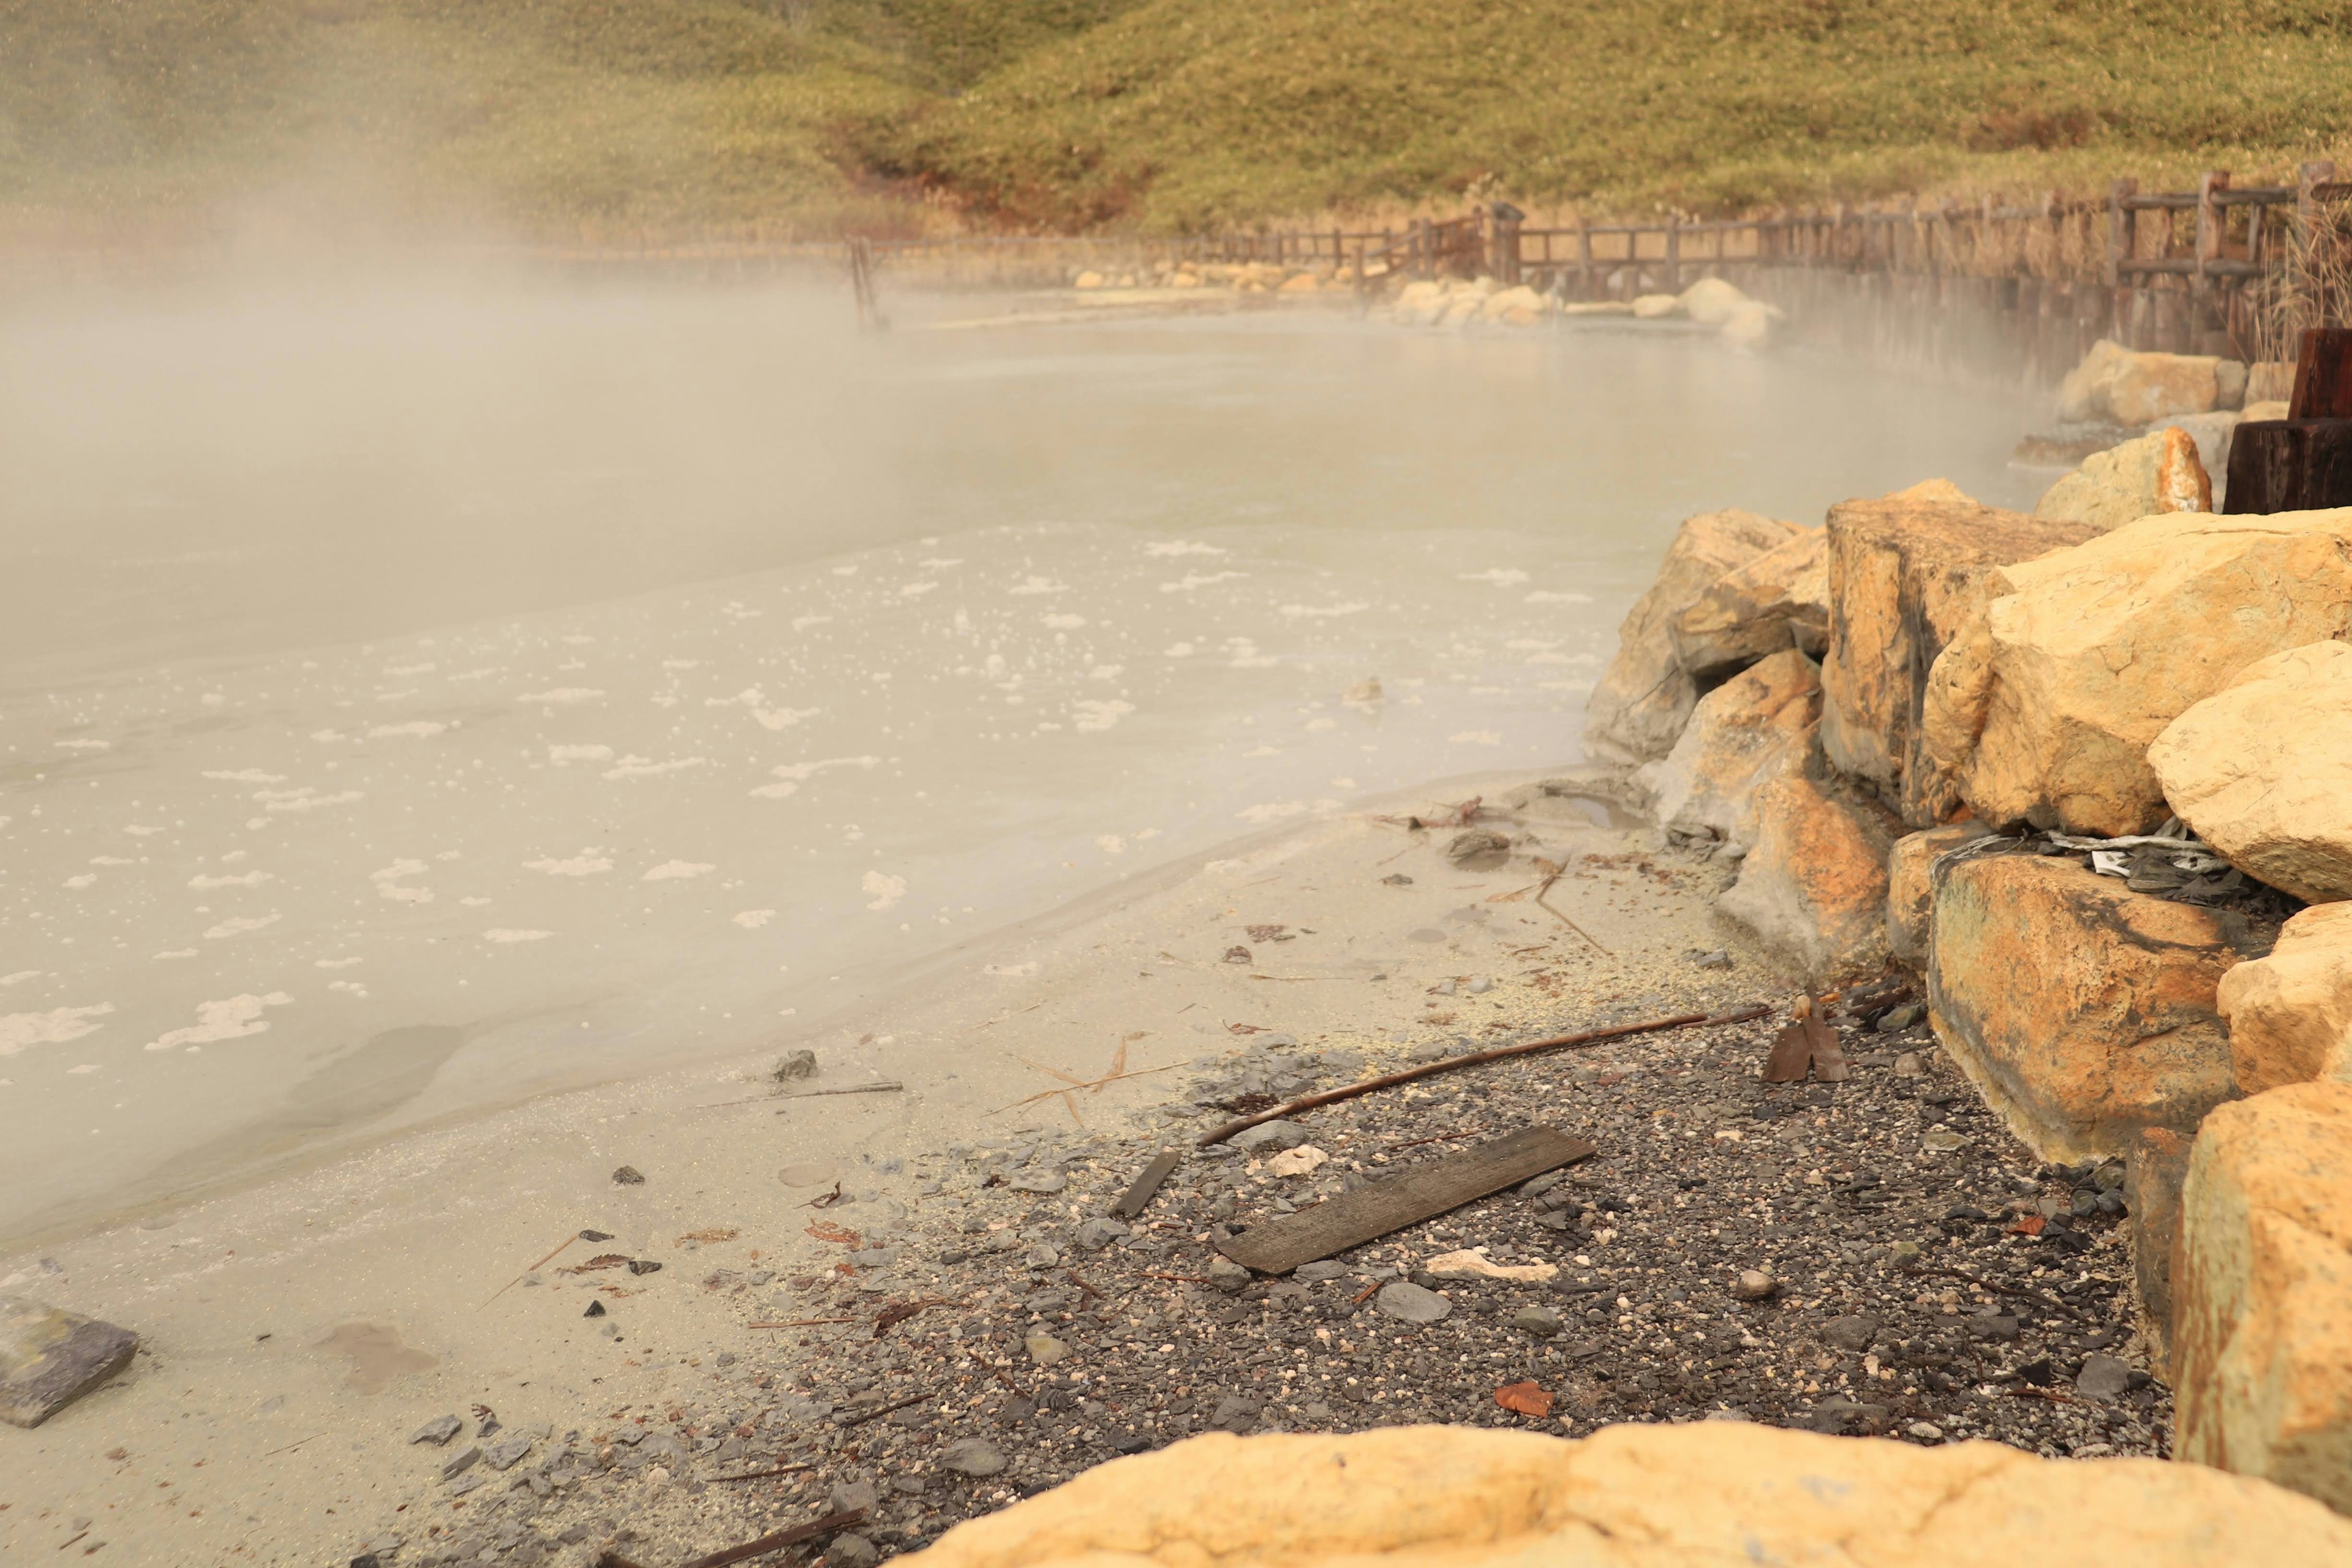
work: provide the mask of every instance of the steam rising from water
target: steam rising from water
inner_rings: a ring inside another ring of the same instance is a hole
[[[0,321],[0,463],[19,478],[0,571],[0,1123],[13,1152],[0,1233],[67,1221],[363,1126],[378,1129],[783,1037],[904,963],[1153,865],[1426,777],[1572,758],[1581,699],[1675,519],[1722,503],[1812,518],[1829,500],[1945,473],[1997,500],[2010,420],[1950,395],[1814,365],[1728,359],[1706,346],[1610,338],[1430,339],[1321,319],[854,339],[840,301],[780,293],[554,292],[503,288],[54,302]],[[1380,700],[1342,700],[1377,673]]]

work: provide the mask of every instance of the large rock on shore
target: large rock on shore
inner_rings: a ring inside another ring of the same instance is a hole
[[[2168,804],[2204,841],[2249,875],[2312,903],[2352,899],[2352,645],[2331,640],[2296,647],[2254,661],[2217,691],[2181,712],[2149,745],[2146,757]]]
[[[1794,647],[1817,659],[1825,652],[1829,610],[1825,529],[1807,529],[1718,579],[1671,621],[1668,632],[1678,663],[1699,682],[1712,680],[1784,649]]]
[[[1843,502],[1831,510],[1826,531],[1831,634],[1823,665],[1822,747],[1835,767],[1868,782],[1910,826],[1926,826],[1948,818],[1959,799],[1953,779],[1921,762],[1921,705],[1931,668],[1953,636],[1980,606],[1990,574],[2005,563],[2022,561],[2091,538],[2096,531],[2082,522],[2037,519],[1974,503],[1946,485],[1941,492],[1924,487],[1875,500]]]
[[[1895,957],[1916,967],[1927,956],[1934,894],[1932,872],[1937,858],[1948,851],[1989,836],[1982,824],[1969,821],[1920,830],[1899,837],[1892,847],[1888,861],[1886,918],[1888,945]]]
[[[2071,424],[2109,420],[2126,426],[2144,425],[2169,416],[2204,413],[2224,403],[2225,378],[2241,397],[2245,384],[2243,365],[2231,361],[2234,372],[2225,377],[2224,362],[2216,357],[2134,352],[2102,338],[2063,382],[2059,395],[2059,418]]]
[[[2324,1079],[2352,1082],[2352,902],[2336,902],[2306,908],[2285,921],[2269,955],[2231,968],[2220,983],[2216,1006],[2229,1026],[2235,1083],[2249,1095],[2292,1083]]]
[[[2171,426],[2087,457],[2077,468],[2062,477],[2040,498],[2032,515],[2042,520],[2081,521],[2105,531],[2149,514],[2213,511],[2212,484],[2193,435]]]
[[[1736,509],[1696,515],[1682,523],[1650,588],[1636,602],[1620,627],[1620,649],[1589,699],[1585,729],[1586,748],[1600,756],[1622,763],[1640,763],[1664,756],[1679,736],[1698,696],[1696,682],[1677,660],[1671,637],[1672,622],[1721,578],[1805,531],[1799,526]]]
[[[1813,745],[1821,703],[1817,666],[1792,647],[1764,659],[1700,698],[1682,735],[1665,759],[1643,770],[1654,795],[1654,817],[1670,838],[1715,842],[1745,850],[1757,841],[1757,793],[1764,782],[1791,771],[1801,772]]]
[[[2188,708],[2226,687],[2246,667],[2276,651],[2352,634],[2352,510],[2224,518],[2195,515],[2149,516],[2053,554],[2002,567],[1974,617],[1952,637],[1928,680],[1920,723],[1929,764],[1957,781],[1960,795],[1980,818],[2111,836],[2147,831],[2172,814],[2146,753],[2151,742]],[[1825,667],[1824,684],[1833,710],[1839,690]]]
[[[2043,1158],[2066,1162],[2125,1152],[2141,1129],[2153,1126],[2192,1133],[2209,1110],[2234,1094],[2230,1043],[2215,1001],[2221,975],[2257,945],[2240,917],[2130,892],[2119,879],[2100,877],[2067,859],[1996,854],[1946,866],[1937,878],[1927,973],[1931,1019],[1940,1043],[2016,1132]]]
[[[958,1526],[907,1563],[924,1568],[1456,1568],[1483,1563],[1540,1568],[1725,1568],[1730,1564],[1817,1564],[1823,1568],[2013,1568],[2111,1562],[2137,1568],[2272,1568],[2339,1562],[2352,1550],[2352,1523],[2307,1499],[2245,1477],[2147,1459],[2050,1460],[1989,1442],[1927,1447],[1886,1439],[1832,1437],[1737,1422],[1612,1426],[1581,1440],[1453,1426],[1389,1427],[1344,1436],[1211,1434],[1099,1466],[1045,1493]]]
[[[1842,798],[1800,773],[1769,779],[1755,795],[1756,837],[1733,886],[1717,900],[1717,910],[1750,932],[1760,945],[1811,984],[1879,968],[1885,960],[1886,863],[1894,832],[1873,809]]]
[[[34,1427],[68,1405],[117,1375],[131,1361],[139,1343],[136,1335],[110,1323],[18,1297],[0,1295],[0,1420],[23,1427]]]
[[[2215,1110],[2198,1136],[2184,1189],[2179,1271],[2176,1279],[2174,1374],[2179,1458],[2276,1482],[2352,1513],[2352,1083],[2290,1085]]]

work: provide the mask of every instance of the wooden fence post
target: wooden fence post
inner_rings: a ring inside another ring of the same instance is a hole
[[[2297,329],[2320,325],[2331,319],[2330,302],[2326,297],[2323,277],[2313,264],[2319,229],[2319,207],[2315,187],[2334,181],[2336,165],[2328,160],[2305,163],[2298,167],[2296,212],[2289,258],[2290,290],[2294,302],[2287,325],[2291,343]]]
[[[1594,260],[1589,216],[1579,214],[1578,224],[1579,255],[1582,298],[1588,300],[1595,299]]]
[[[2124,266],[2135,256],[2137,248],[2137,211],[2125,206],[2126,200],[2137,195],[2137,179],[2121,178],[2112,182],[2109,201],[2107,284],[2112,289],[2124,287]]]

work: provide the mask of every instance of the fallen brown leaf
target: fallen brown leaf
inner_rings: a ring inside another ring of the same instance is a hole
[[[1505,1409],[1533,1417],[1549,1416],[1553,1403],[1553,1396],[1535,1382],[1524,1382],[1505,1386],[1496,1390],[1494,1396],[1497,1405]]]
[[[855,1247],[860,1244],[861,1238],[857,1232],[832,1223],[821,1220],[813,1222],[805,1229],[805,1234],[823,1241],[833,1242]]]
[[[735,1239],[740,1233],[737,1227],[715,1227],[688,1233],[677,1238],[677,1242],[719,1243]]]

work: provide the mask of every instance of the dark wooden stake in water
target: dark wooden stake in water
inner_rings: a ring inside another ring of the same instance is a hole
[[[870,239],[861,236],[849,239],[849,263],[858,324],[862,331],[886,331],[889,324],[879,310],[875,285],[873,254]]]
[[[2231,514],[2262,514],[2352,506],[2352,329],[2316,328],[2303,332],[2288,419],[2242,422],[2232,435],[2224,510]]]

